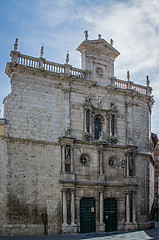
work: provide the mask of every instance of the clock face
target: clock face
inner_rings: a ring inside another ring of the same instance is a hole
[[[96,72],[97,76],[101,78],[102,76],[103,78],[103,71],[102,67],[96,67]]]

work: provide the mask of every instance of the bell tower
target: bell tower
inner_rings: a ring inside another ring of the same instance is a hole
[[[110,43],[110,44],[105,40],[101,38],[101,34],[98,35],[98,39],[96,40],[88,40],[88,32],[87,30],[83,33],[85,33],[85,40],[78,46],[77,50],[81,52],[82,68],[84,70],[90,70],[91,72],[91,80],[96,81],[98,85],[105,86],[109,85],[110,83],[110,79],[115,76],[114,75],[114,63],[115,59],[119,56],[120,53],[113,47],[113,41],[111,38]]]

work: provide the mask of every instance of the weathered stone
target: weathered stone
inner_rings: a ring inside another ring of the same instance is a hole
[[[153,194],[151,181],[153,170],[150,160],[150,137],[151,115],[150,110],[153,104],[153,100],[144,86],[137,85],[132,82],[119,80],[114,77],[114,62],[119,53],[114,47],[99,36],[99,40],[88,40],[88,32],[85,32],[85,40],[78,48],[82,55],[82,69],[74,68],[68,64],[68,58],[65,65],[49,62],[44,58],[39,59],[27,56],[27,61],[22,61],[25,55],[12,50],[13,61],[7,64],[6,72],[11,79],[11,93],[4,99],[4,119],[0,119],[0,128],[1,200],[1,213],[0,226],[1,235],[15,235],[42,234],[46,232],[50,234],[63,232],[106,231],[111,231],[115,229],[108,229],[111,207],[106,205],[106,201],[117,203],[114,226],[119,230],[132,230],[150,227],[149,216],[152,205]],[[82,214],[87,218],[88,228],[83,229]],[[94,227],[90,228],[90,221],[94,221]],[[82,205],[85,201],[94,205]],[[91,214],[92,220],[88,219]],[[86,213],[82,212],[84,207]]]

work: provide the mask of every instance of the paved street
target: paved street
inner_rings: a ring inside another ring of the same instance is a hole
[[[159,227],[155,227],[154,229],[143,231],[138,231],[126,233],[112,232],[114,233],[98,233],[78,234],[66,234],[68,235],[60,234],[55,235],[39,236],[14,236],[4,237],[0,237],[0,240],[78,240],[76,239],[81,240],[87,239],[88,240],[90,239],[95,240],[146,240],[150,239],[155,240],[159,240]]]

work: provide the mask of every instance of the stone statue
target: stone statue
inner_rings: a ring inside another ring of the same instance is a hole
[[[98,99],[98,107],[102,107],[102,99]]]
[[[110,105],[113,110],[114,108],[115,110],[116,106],[115,102],[111,102],[111,103]]]
[[[99,133],[99,141],[105,141],[105,134],[103,130]]]
[[[68,137],[70,136],[70,128],[67,128],[65,131],[65,136]]]
[[[85,99],[85,101],[89,103],[91,99],[90,96],[86,96]]]

